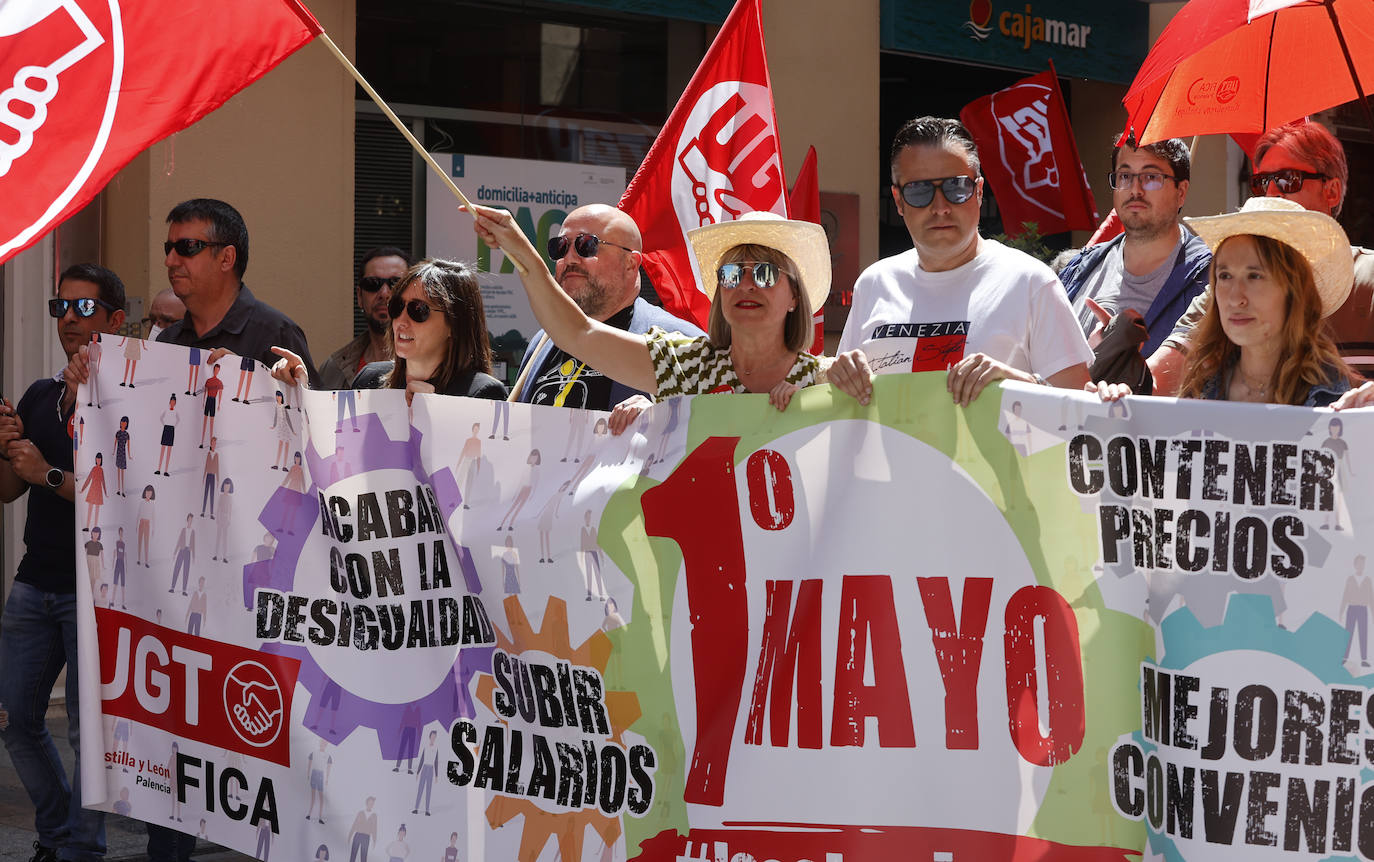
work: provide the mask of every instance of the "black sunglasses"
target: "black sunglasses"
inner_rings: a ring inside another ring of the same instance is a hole
[[[1276,184],[1280,194],[1293,194],[1298,192],[1308,179],[1329,180],[1329,176],[1325,174],[1304,171],[1296,169],[1282,169],[1282,170],[1252,175],[1250,182],[1250,188],[1253,195],[1260,196],[1265,195],[1268,185],[1272,182]]]
[[[771,288],[777,283],[779,272],[778,266],[770,262],[751,262],[745,261],[720,265],[717,271],[718,283],[723,289],[734,289],[740,286],[743,274],[746,270],[750,271],[755,286],[762,289]]]
[[[547,250],[550,259],[556,261],[566,256],[570,247],[574,249],[580,257],[589,258],[597,255],[599,245],[604,243],[630,252],[635,250],[601,239],[594,234],[581,233],[574,238],[564,235],[552,237],[548,240]]]
[[[420,299],[413,299],[406,302],[399,294],[393,296],[388,304],[388,313],[392,319],[399,318],[403,310],[414,323],[423,323],[427,321],[435,309]]]
[[[83,298],[72,300],[57,298],[53,298],[48,301],[49,315],[57,320],[63,318],[70,307],[79,318],[89,318],[94,315],[97,307],[103,308],[112,313],[118,310],[115,306],[97,298]]]
[[[164,242],[164,254],[170,254],[174,249],[180,257],[186,258],[195,257],[205,249],[209,247],[224,247],[232,243],[209,241],[191,238],[182,238],[177,240]]]
[[[950,177],[911,181],[899,187],[902,200],[912,207],[923,208],[930,205],[934,198],[935,189],[938,185],[945,199],[952,204],[962,204],[969,200],[974,194],[976,187],[976,178],[964,175]]]
[[[374,293],[380,290],[383,286],[390,288],[394,287],[402,278],[402,276],[383,277],[375,276],[365,276],[360,279],[358,285],[360,289],[367,293]]]

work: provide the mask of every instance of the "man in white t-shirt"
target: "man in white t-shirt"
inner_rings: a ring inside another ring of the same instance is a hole
[[[967,407],[992,380],[1013,379],[1081,390],[1089,378],[1087,368],[1093,357],[1058,279],[1048,267],[1029,256],[978,234],[983,183],[976,146],[966,128],[956,120],[922,116],[907,123],[895,137],[891,154],[892,194],[915,245],[914,249],[879,261],[866,269],[855,285],[853,305],[839,345],[839,354],[828,379],[866,404],[871,396],[871,374],[948,369],[948,388],[956,403]]]

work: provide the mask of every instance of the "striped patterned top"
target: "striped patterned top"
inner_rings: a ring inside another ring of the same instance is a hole
[[[745,393],[746,388],[735,373],[729,351],[715,348],[706,337],[691,337],[678,332],[669,333],[655,325],[645,336],[654,366],[658,399],[675,396],[722,392]],[[785,378],[787,382],[802,387],[824,382],[821,361],[812,354],[801,352]]]

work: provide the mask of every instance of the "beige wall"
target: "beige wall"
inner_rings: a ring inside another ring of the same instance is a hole
[[[177,202],[194,197],[220,198],[241,211],[250,231],[250,258],[245,281],[259,298],[281,309],[304,327],[317,363],[352,335],[353,172],[354,83],[323,43],[310,43],[205,119],[143,153],[113,180],[106,192],[104,259],[123,278],[132,295],[149,298],[166,286],[161,246],[166,234],[164,216]],[[311,10],[344,53],[354,56],[356,13],[355,0],[313,0]]]

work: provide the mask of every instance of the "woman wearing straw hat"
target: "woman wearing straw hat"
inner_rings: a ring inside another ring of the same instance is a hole
[[[1213,251],[1210,278],[1214,294],[1192,338],[1179,397],[1309,406],[1329,406],[1348,390],[1356,376],[1341,358],[1323,321],[1347,299],[1354,276],[1349,242],[1341,226],[1327,214],[1306,210],[1298,204],[1278,197],[1255,197],[1235,213],[1184,219]],[[1130,392],[1118,385],[1088,384],[1108,401]]]
[[[591,319],[560,289],[509,212],[474,206],[475,230],[489,246],[498,247],[524,267],[522,278],[535,316],[557,346],[623,384],[659,397],[723,391],[769,393],[772,405],[784,410],[796,389],[822,381],[822,361],[805,351],[813,336],[812,309],[829,294],[830,264],[826,235],[820,225],[787,220],[770,213],[745,213],[740,219],[701,227],[688,234],[711,304],[707,336],[695,338],[654,328],[645,335],[630,334]],[[622,429],[639,411],[633,407],[614,415]]]

